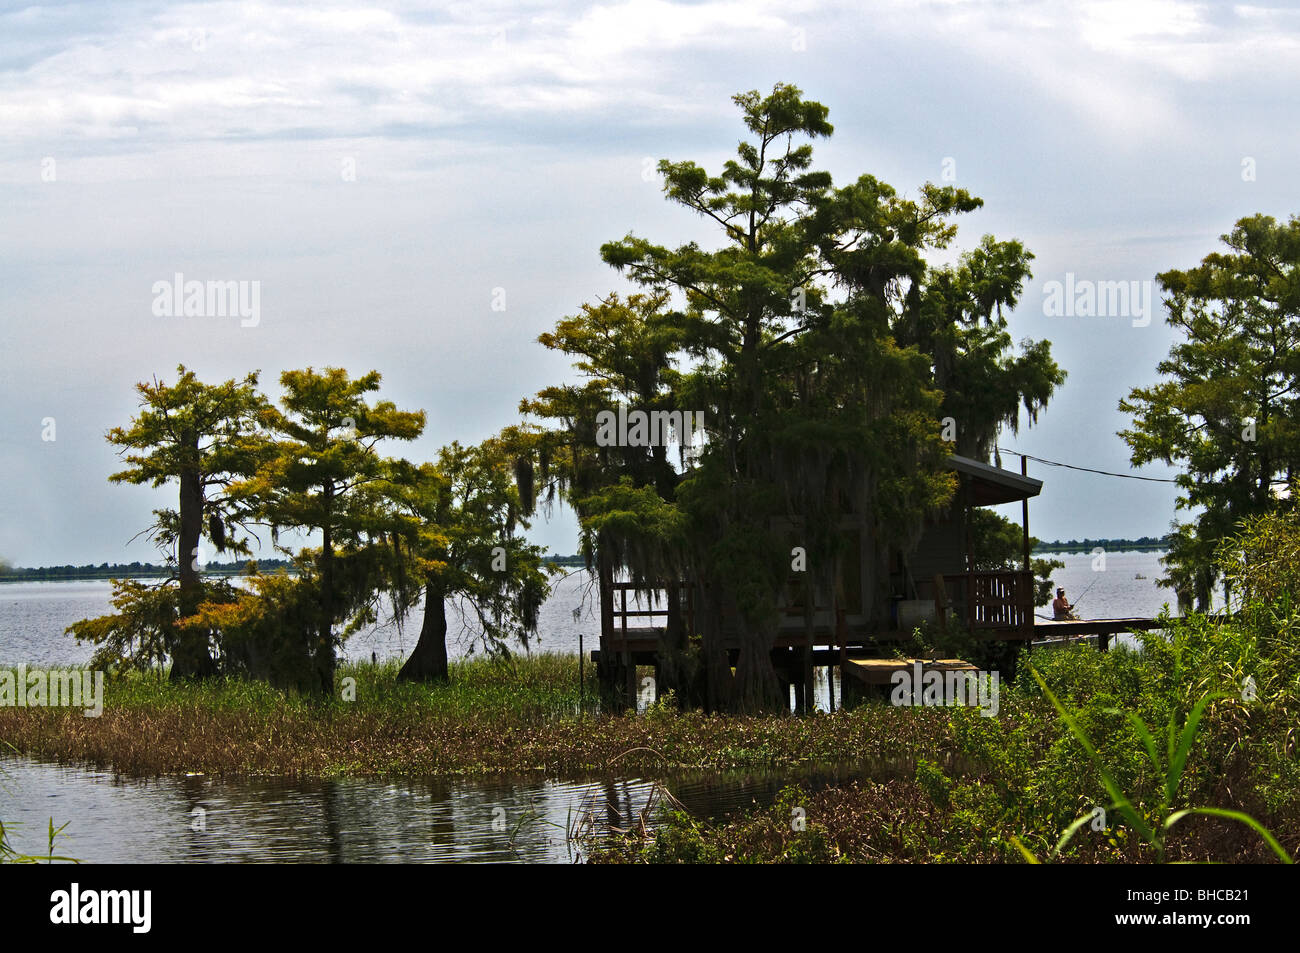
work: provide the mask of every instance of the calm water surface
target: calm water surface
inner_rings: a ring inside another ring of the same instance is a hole
[[[49,821],[69,824],[57,841],[55,853],[87,862],[171,863],[176,862],[518,862],[569,863],[582,861],[584,847],[568,836],[577,823],[588,820],[596,837],[607,836],[610,828],[633,829],[643,814],[651,831],[660,795],[652,782],[636,779],[571,782],[547,780],[447,782],[387,784],[354,779],[302,782],[275,779],[222,781],[200,776],[147,780],[122,779],[108,772],[11,757],[0,759],[0,812],[17,850],[44,855]],[[793,775],[732,773],[670,780],[665,786],[694,816],[715,819],[771,802]],[[853,777],[902,775],[910,770],[900,766],[858,766],[798,776],[814,786]]]
[[[85,663],[94,649],[78,643],[63,631],[76,620],[109,613],[111,588],[107,580],[0,583],[0,663],[52,666]],[[1107,554],[1105,572],[1094,571],[1092,555],[1056,556],[1067,565],[1053,576],[1056,585],[1065,587],[1084,618],[1154,616],[1173,595],[1155,584],[1162,574],[1157,553],[1118,552]],[[587,649],[595,648],[599,637],[599,612],[591,575],[582,569],[558,580],[551,597],[542,605],[534,650],[576,654],[581,633]],[[344,654],[354,660],[405,658],[414,647],[422,620],[422,611],[417,608],[401,627],[389,621],[357,634],[345,645]],[[449,650],[455,658],[467,654],[470,642],[449,602]],[[1046,607],[1037,611],[1050,614]]]

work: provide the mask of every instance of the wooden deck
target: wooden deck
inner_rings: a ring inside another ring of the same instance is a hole
[[[1074,641],[1091,641],[1096,638],[1098,649],[1105,652],[1113,635],[1162,628],[1162,623],[1155,619],[1130,617],[1087,620],[1036,620],[1034,627],[1035,644],[1057,640],[1063,643]]]
[[[975,665],[960,659],[877,658],[855,657],[849,656],[840,662],[840,704],[845,707],[851,707],[870,698],[886,698],[892,695],[891,688],[901,684],[895,677],[898,672],[906,673],[916,692],[922,691],[923,682],[914,678],[919,673],[922,680],[931,673],[941,673],[941,685],[947,683],[956,685],[955,675],[967,676],[976,674],[978,670]]]
[[[1001,638],[1010,640],[1035,641],[1093,636],[1108,638],[1116,634],[1161,628],[1159,620],[1149,618],[1125,617],[1101,619],[1051,621],[1036,618],[1027,638],[1023,630],[1015,629],[977,631],[982,638]],[[616,652],[629,652],[636,656],[638,664],[651,664],[658,647],[661,628],[643,627],[628,627],[616,630],[601,642],[604,649]],[[843,644],[848,649],[862,649],[873,645],[895,642],[904,634],[898,631],[867,632],[854,629],[849,632]],[[821,625],[813,633],[812,646],[838,652],[842,640],[830,628]],[[809,644],[804,631],[791,629],[778,635],[773,643],[775,649],[801,648]],[[734,650],[739,644],[727,646]]]
[[[1059,637],[1088,634],[1112,634],[1160,628],[1162,624],[1156,619],[1130,617],[1087,620],[1036,620],[1034,626],[1035,636]]]
[[[902,671],[912,672],[917,663],[921,664],[923,674],[933,671],[944,672],[978,672],[977,668],[971,663],[958,659],[941,659],[937,660],[909,659],[847,658],[841,671],[844,676],[851,677],[869,685],[886,685],[891,683],[895,672]]]

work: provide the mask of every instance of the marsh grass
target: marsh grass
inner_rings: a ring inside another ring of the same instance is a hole
[[[1143,720],[1132,712],[1112,711],[1125,717],[1137,733],[1157,775],[1163,775],[1163,789],[1152,807],[1145,810],[1125,793],[1107,766],[1096,745],[1071,712],[1059,701],[1038,672],[1031,667],[1031,674],[1096,768],[1102,783],[1111,800],[1110,808],[1120,815],[1155,853],[1158,862],[1164,862],[1168,835],[1174,825],[1186,818],[1199,815],[1233,821],[1245,825],[1259,835],[1282,863],[1291,864],[1293,860],[1268,829],[1245,812],[1217,807],[1190,807],[1175,809],[1187,762],[1207,707],[1215,701],[1229,697],[1218,693],[1201,696],[1181,723],[1176,715],[1171,715],[1166,728],[1166,749],[1162,752],[1156,738]],[[1086,813],[1067,826],[1052,852],[1055,857],[1093,816]],[[1028,862],[1038,864],[1038,858],[1012,834],[1012,841]]]
[[[4,823],[0,820],[0,864],[73,863],[81,863],[77,858],[54,854],[55,842],[67,826],[69,821],[55,829],[52,816],[49,821],[47,837],[47,853],[40,855],[21,854],[12,844],[9,838],[9,830]]]
[[[579,705],[578,664],[575,656],[539,654],[528,658],[502,661],[483,659],[452,662],[450,682],[425,684],[397,681],[400,662],[340,664],[333,695],[325,697],[287,692],[258,681],[231,679],[175,684],[158,674],[129,672],[110,679],[105,690],[115,711],[167,711],[173,709],[218,713],[235,711],[250,719],[271,721],[289,714],[326,717],[358,712],[384,712],[399,718],[414,716],[479,718],[544,719],[577,714]]]
[[[290,694],[247,680],[175,685],[153,674],[126,674],[106,684],[104,715],[90,719],[69,710],[0,708],[0,734],[29,756],[96,765],[139,777],[190,772],[230,776],[326,777],[330,776],[403,777],[504,774],[585,777],[625,776],[664,777],[678,772],[758,768],[792,769],[812,764],[910,760],[952,740],[944,710],[902,712],[887,705],[806,717],[712,716],[659,705],[643,716],[613,716],[579,711],[578,662],[576,656],[536,655],[507,662],[480,659],[454,664],[449,683],[428,685],[398,682],[396,665],[349,664],[339,668],[335,694],[328,698]],[[586,702],[594,706],[595,692],[588,687]]]

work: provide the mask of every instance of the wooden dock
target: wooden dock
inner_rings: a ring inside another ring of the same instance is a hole
[[[1131,617],[1087,620],[1036,620],[1033,629],[1035,640],[1071,640],[1093,637],[1097,639],[1099,650],[1106,651],[1113,635],[1162,628],[1162,623],[1155,619]]]
[[[868,685],[888,685],[893,681],[894,673],[900,671],[912,672],[916,664],[921,664],[923,674],[933,671],[944,672],[977,672],[977,668],[971,663],[958,659],[944,659],[932,660],[908,658],[901,659],[871,658],[850,658],[845,660],[841,675],[854,678]]]
[[[883,698],[891,695],[891,686],[897,685],[896,673],[905,673],[913,682],[918,669],[922,678],[931,673],[941,673],[944,679],[949,679],[949,673],[974,674],[979,672],[975,665],[960,659],[880,658],[848,657],[841,662],[841,706],[850,707],[872,697]],[[915,682],[914,691],[921,691],[921,682]]]
[[[849,632],[819,629],[810,640],[802,630],[787,630],[778,635],[773,644],[773,663],[782,681],[795,687],[796,703],[801,708],[810,701],[809,688],[813,666],[840,670],[841,703],[852,703],[888,687],[895,672],[921,661],[926,671],[976,672],[976,667],[961,659],[918,660],[883,657],[890,644],[897,643],[902,633],[895,631],[867,632],[859,630]],[[603,674],[604,692],[613,695],[613,711],[635,706],[639,684],[637,666],[658,669],[661,627],[629,627],[625,624],[611,631],[601,640],[601,649],[591,651],[590,657]],[[977,632],[980,638],[1018,642],[1042,650],[1095,641],[1098,649],[1107,652],[1114,635],[1161,628],[1161,621],[1149,618],[1126,617],[1088,620],[1048,620],[1035,618],[1031,627]],[[725,644],[732,665],[737,664],[738,644]],[[830,705],[836,705],[832,691]]]

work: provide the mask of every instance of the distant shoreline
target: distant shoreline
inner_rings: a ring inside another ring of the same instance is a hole
[[[105,580],[123,578],[169,578],[175,571],[167,566],[134,562],[130,564],[71,565],[33,568],[7,567],[0,571],[0,582]],[[1160,553],[1168,551],[1168,545],[1164,541],[1147,538],[1139,540],[1112,539],[1056,541],[1041,543],[1031,551],[1035,555],[1060,555],[1089,554],[1099,547],[1110,553],[1129,551]],[[224,563],[210,563],[201,570],[205,575],[222,576],[238,576],[246,573],[249,560]],[[260,572],[294,571],[290,562],[280,559],[254,560]],[[586,560],[580,555],[546,557],[548,561],[566,569],[583,568]]]
[[[109,564],[74,566],[70,565],[38,568],[4,567],[0,572],[0,582],[103,580],[125,578],[167,578],[176,574],[172,567],[134,562],[130,564]],[[216,576],[236,576],[246,574],[249,560],[224,563],[210,563],[202,568],[202,574]],[[260,573],[276,572],[283,569],[294,573],[292,565],[284,559],[250,560],[256,562]],[[549,561],[566,568],[581,567],[586,564],[582,556],[547,557]]]
[[[1169,547],[1165,545],[1104,545],[1100,543],[1095,543],[1085,546],[1066,546],[1042,545],[1032,550],[1032,554],[1079,554],[1086,555],[1090,554],[1099,547],[1108,553],[1133,552],[1156,553],[1160,554],[1168,552]]]

